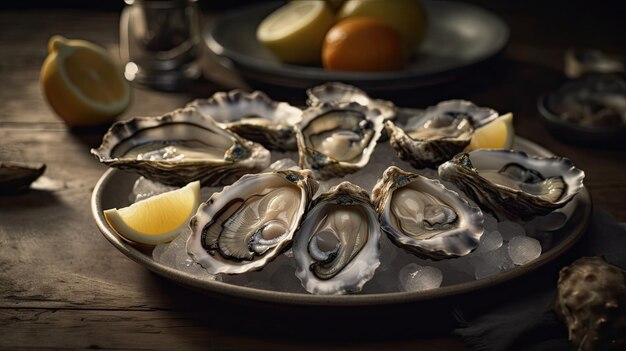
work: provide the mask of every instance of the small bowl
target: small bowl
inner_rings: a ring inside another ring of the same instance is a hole
[[[622,148],[626,147],[626,125],[603,127],[587,127],[574,123],[563,120],[559,115],[559,101],[564,95],[578,92],[584,88],[593,85],[597,86],[599,82],[603,83],[607,82],[616,83],[619,87],[624,86],[624,94],[626,94],[626,83],[622,78],[612,75],[594,75],[571,80],[568,81],[555,91],[543,95],[538,99],[537,106],[545,124],[550,132],[556,137],[566,142],[578,145]]]

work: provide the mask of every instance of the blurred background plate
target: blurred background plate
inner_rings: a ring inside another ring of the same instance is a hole
[[[222,65],[239,73],[249,82],[293,88],[306,88],[328,81],[339,81],[355,85],[369,91],[396,90],[408,89],[432,85],[447,81],[461,74],[463,70],[478,64],[499,53],[508,42],[509,30],[505,22],[493,13],[470,4],[448,1],[433,1],[423,0],[423,4],[428,16],[428,30],[427,37],[405,69],[401,71],[367,73],[326,71],[320,67],[285,64],[279,61],[256,40],[256,29],[260,22],[282,4],[273,2],[242,9],[215,19],[204,34],[204,40],[213,53],[219,56]]]

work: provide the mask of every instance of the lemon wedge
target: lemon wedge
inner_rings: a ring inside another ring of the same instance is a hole
[[[256,32],[257,40],[271,51],[283,62],[297,64],[307,64],[320,62],[323,41],[326,33],[335,22],[334,13],[325,1],[304,0],[302,1],[293,1],[281,7],[272,13],[261,22]]]
[[[195,214],[200,202],[200,181],[195,181],[182,188],[154,196],[121,209],[110,209],[103,212],[108,223],[118,234],[131,241],[151,245],[172,241],[188,223],[191,217]]]
[[[466,148],[465,151],[469,151],[477,149],[511,149],[513,145],[515,133],[513,125],[513,113],[509,113],[502,116],[480,128],[476,129],[470,143]]]
[[[128,82],[124,79],[121,67],[107,50],[90,42],[82,40],[70,40],[60,36],[53,36],[48,43],[48,54],[42,66],[40,74],[40,83],[43,94],[54,111],[71,127],[94,126],[109,124],[128,107],[131,97],[131,90]]]

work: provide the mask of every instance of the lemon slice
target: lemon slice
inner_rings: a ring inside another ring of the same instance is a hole
[[[256,35],[258,41],[269,49],[282,61],[287,63],[302,64],[316,63],[320,61],[323,41],[326,33],[334,23],[334,15],[326,1],[304,0],[302,1],[293,1],[279,8],[263,20],[257,29]]]
[[[118,234],[131,241],[151,245],[172,241],[188,223],[190,219],[195,213],[200,202],[200,181],[195,181],[182,188],[154,196],[121,209],[110,209],[103,212],[108,223]]]
[[[465,151],[469,151],[477,149],[511,149],[513,145],[515,133],[513,125],[513,113],[509,113],[499,117],[495,120],[480,128],[476,129],[470,143],[466,148]]]
[[[40,80],[42,91],[48,102],[55,112],[70,126],[93,126],[109,124],[128,107],[131,97],[131,90],[129,84],[124,78],[121,66],[117,63],[106,49],[84,40],[70,40],[60,36],[53,36],[48,43],[48,55],[42,66],[40,74]]]

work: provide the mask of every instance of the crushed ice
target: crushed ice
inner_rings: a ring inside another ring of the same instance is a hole
[[[551,232],[564,226],[574,207],[568,204],[565,208],[522,224],[507,221],[499,222],[490,214],[485,213],[485,231],[476,250],[467,256],[436,261],[420,258],[397,247],[383,235],[381,239],[381,263],[373,279],[365,284],[362,293],[382,293],[402,291],[420,291],[458,284],[490,277],[528,263],[539,257],[544,250],[550,247],[552,239]],[[237,275],[211,275],[189,257],[186,251],[186,242],[191,232],[188,228],[171,243],[155,246],[152,259],[169,267],[206,279],[258,289],[298,293],[306,293],[295,275],[295,263],[291,249],[280,256],[261,270]],[[391,165],[415,172],[431,178],[437,178],[437,171],[432,169],[416,170],[407,163],[397,158],[394,151],[386,142],[378,145],[368,164],[367,168],[341,178],[321,182],[318,195],[343,181],[349,181],[359,185],[370,192],[386,168]],[[174,189],[139,177],[129,197],[134,202]],[[272,158],[273,164],[265,171],[271,171],[298,167],[296,153],[273,153]],[[201,193],[202,198],[205,202],[213,193],[221,191],[222,187],[203,187]],[[461,194],[459,190],[450,184],[445,182],[446,186]]]

